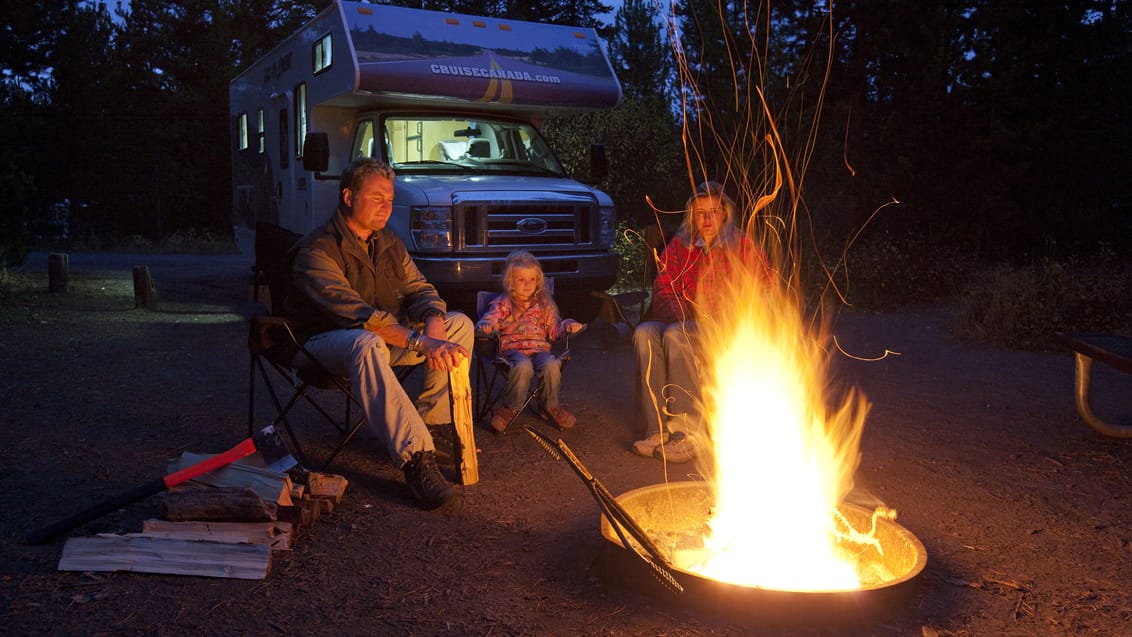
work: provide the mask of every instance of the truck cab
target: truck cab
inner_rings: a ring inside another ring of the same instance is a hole
[[[613,250],[616,216],[608,195],[569,176],[539,131],[548,108],[580,111],[614,107],[622,92],[594,30],[338,1],[232,81],[231,90],[234,150],[233,177],[237,238],[246,246],[257,223],[274,223],[303,234],[327,221],[338,203],[338,174],[347,163],[366,156],[383,159],[396,170],[394,211],[388,227],[402,239],[419,268],[450,302],[472,299],[477,290],[497,290],[507,254],[518,249],[532,252],[555,282],[557,297],[568,306],[614,284],[619,260]]]

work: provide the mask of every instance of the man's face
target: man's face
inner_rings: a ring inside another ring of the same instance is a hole
[[[391,215],[394,195],[394,184],[392,180],[378,175],[371,175],[363,181],[362,186],[357,191],[347,188],[343,191],[343,201],[348,211],[347,217],[350,225],[365,238],[372,232],[382,230],[386,225]]]

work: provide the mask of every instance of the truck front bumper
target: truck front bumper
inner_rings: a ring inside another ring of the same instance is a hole
[[[442,291],[474,292],[481,290],[500,290],[506,257],[437,257],[414,255],[413,259],[428,281]],[[596,290],[606,290],[616,282],[619,257],[614,251],[601,253],[578,255],[535,254],[546,276],[554,278],[556,296],[566,293],[586,293]]]

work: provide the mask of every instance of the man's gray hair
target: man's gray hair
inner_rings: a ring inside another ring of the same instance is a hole
[[[345,203],[342,199],[344,190],[349,189],[356,192],[360,190],[366,179],[372,176],[379,176],[393,181],[397,175],[394,170],[388,163],[376,158],[363,158],[350,163],[341,173],[339,189],[340,203]]]

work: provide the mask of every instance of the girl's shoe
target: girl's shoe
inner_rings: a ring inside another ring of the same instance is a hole
[[[489,426],[497,433],[503,433],[516,416],[518,411],[502,406],[496,409]]]
[[[541,419],[551,421],[561,429],[569,429],[575,426],[576,422],[576,417],[562,406],[545,408],[540,413]]]

